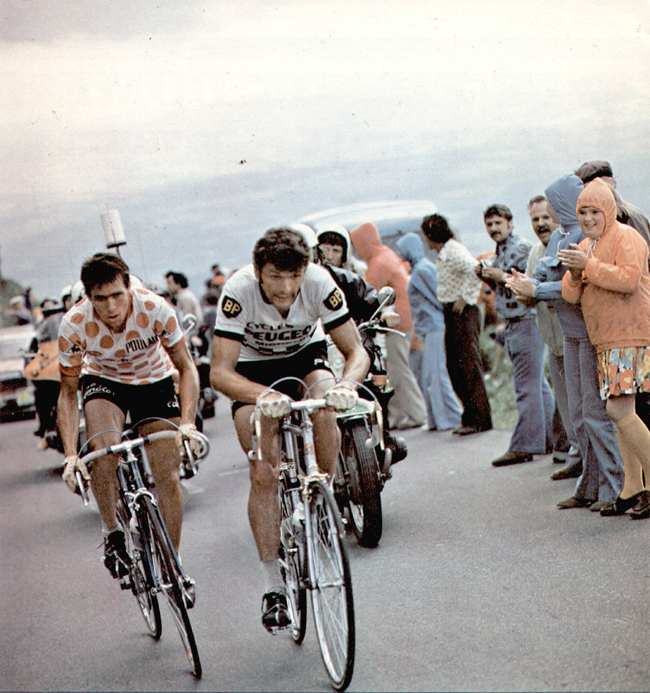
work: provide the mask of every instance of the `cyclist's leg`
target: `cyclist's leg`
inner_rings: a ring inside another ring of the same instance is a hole
[[[125,419],[123,411],[114,403],[105,399],[96,398],[84,403],[84,413],[88,438],[92,438],[91,447],[95,450],[120,442]],[[118,484],[116,474],[118,459],[117,455],[109,455],[96,460],[93,464],[91,475],[91,484],[105,530],[109,532],[117,528],[116,508],[118,497]]]
[[[338,457],[340,445],[340,432],[336,423],[336,413],[321,409],[313,412],[312,417],[314,429],[314,442],[318,466],[324,472],[332,476]],[[324,369],[318,369],[310,372],[304,378],[306,384],[310,388],[310,398],[322,398],[327,390],[335,384],[331,372]]]
[[[249,521],[260,559],[265,581],[265,591],[262,602],[262,623],[270,632],[274,633],[289,626],[291,622],[288,607],[286,592],[282,578],[279,561],[281,513],[278,498],[279,467],[278,462],[279,424],[277,420],[262,417],[259,445],[262,451],[262,458],[249,459],[251,484],[248,506]],[[234,415],[235,426],[242,449],[248,454],[252,447],[250,417],[254,408],[251,404],[238,408]]]
[[[179,553],[184,507],[184,501],[179,474],[180,458],[174,439],[162,439],[154,442],[147,446],[147,454],[156,487],[158,504],[173,545],[176,552]],[[154,432],[171,428],[165,421],[154,421],[142,424],[139,428],[140,434],[149,434]],[[179,425],[180,418],[171,418],[169,422]]]
[[[261,459],[249,460],[251,485],[248,506],[249,520],[261,561],[278,558],[280,529],[280,511],[277,494],[279,476],[278,459],[278,421],[262,416],[260,446],[263,451]],[[252,404],[240,407],[235,413],[234,422],[240,444],[246,455],[251,449],[251,436],[250,417],[254,408]]]

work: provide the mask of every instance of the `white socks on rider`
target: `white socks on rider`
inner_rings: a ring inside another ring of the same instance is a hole
[[[108,537],[111,533],[120,528],[119,524],[117,522],[112,528],[108,528],[108,527],[102,520],[102,535],[104,538]]]
[[[285,593],[286,589],[281,574],[279,560],[277,559],[262,560],[261,565],[264,578],[265,589],[265,593],[274,592]]]

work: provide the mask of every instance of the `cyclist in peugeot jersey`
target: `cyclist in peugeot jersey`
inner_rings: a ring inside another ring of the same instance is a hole
[[[116,474],[118,460],[115,454],[95,460],[91,476],[77,455],[79,416],[77,390],[80,382],[87,434],[94,450],[120,442],[120,435],[129,412],[133,426],[147,417],[162,417],[180,425],[176,440],[164,439],[150,444],[147,451],[156,487],[160,509],[175,549],[179,549],[183,511],[183,496],[179,478],[180,455],[185,455],[183,440],[188,440],[196,453],[201,449],[194,424],[198,390],[198,375],[173,309],[163,298],[143,288],[131,288],[129,269],[121,257],[108,253],[97,253],[82,265],[81,277],[86,295],[65,314],[59,329],[59,362],[61,381],[57,420],[65,455],[63,479],[72,491],[77,491],[76,471],[80,471],[85,483],[90,482],[101,516],[104,539],[104,563],[114,578],[122,578],[128,574],[128,555],[125,550],[124,535],[116,516],[118,489]],[[141,433],[148,434],[166,427],[162,421],[142,423]],[[174,368],[178,370],[180,403],[176,394],[172,376]],[[188,606],[192,605],[193,596],[188,599]]]
[[[279,418],[289,412],[291,399],[302,395],[293,384],[283,384],[281,392],[273,390],[263,395],[267,387],[283,376],[295,376],[311,386],[310,397],[325,397],[329,409],[316,411],[313,416],[315,445],[318,464],[321,470],[331,475],[337,461],[339,442],[335,410],[347,410],[357,402],[357,391],[350,382],[334,384],[328,362],[324,329],[346,357],[345,377],[360,383],[368,370],[369,360],[340,290],[325,269],[310,262],[311,252],[301,235],[293,230],[284,227],[268,231],[255,245],[252,264],[240,269],[224,285],[217,315],[211,370],[211,385],[231,399],[234,422],[240,444],[247,455],[251,450],[250,416],[256,403],[261,411],[261,459],[251,458],[251,487],[248,506],[249,520],[260,558],[265,582],[265,590],[262,602],[262,623],[269,631],[289,626],[290,620],[278,558],[280,539],[280,510],[277,499]],[[331,378],[328,382],[318,383],[322,378]]]

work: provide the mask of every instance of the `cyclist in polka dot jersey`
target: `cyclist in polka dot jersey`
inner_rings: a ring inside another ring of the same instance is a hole
[[[61,382],[57,421],[65,451],[64,480],[73,492],[77,490],[76,471],[91,483],[101,516],[105,545],[105,564],[114,577],[122,577],[128,558],[124,551],[124,535],[117,522],[116,507],[118,494],[116,474],[117,456],[111,455],[95,460],[91,476],[77,457],[79,418],[77,391],[80,384],[87,434],[93,450],[120,443],[120,433],[129,414],[132,426],[149,417],[166,418],[180,427],[176,440],[163,439],[150,444],[147,450],[156,486],[160,508],[175,549],[179,549],[183,511],[183,497],[179,476],[180,455],[185,455],[183,441],[187,439],[196,453],[201,448],[194,425],[198,395],[198,375],[173,308],[161,297],[143,288],[131,288],[129,269],[119,256],[108,253],[98,253],[84,263],[80,274],[87,295],[66,313],[59,329],[59,363]],[[170,427],[165,421],[144,422],[139,428],[140,433],[147,434]],[[177,397],[172,376],[175,369],[179,372],[179,392]]]

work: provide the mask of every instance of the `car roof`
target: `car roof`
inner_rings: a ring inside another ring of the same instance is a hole
[[[435,213],[437,209],[435,203],[429,200],[416,199],[418,200],[395,200],[360,203],[327,209],[301,217],[297,222],[308,224],[316,229],[326,224],[341,224],[349,231],[366,222],[375,223],[382,238],[402,235],[411,231],[418,232],[423,217]]]

